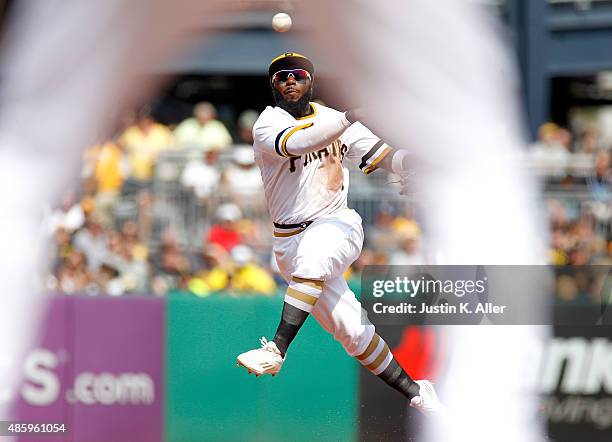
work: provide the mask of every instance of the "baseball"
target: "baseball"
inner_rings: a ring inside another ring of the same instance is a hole
[[[278,13],[273,16],[272,22],[272,26],[275,31],[280,32],[287,32],[291,28],[292,22],[291,18],[288,14],[284,13]]]

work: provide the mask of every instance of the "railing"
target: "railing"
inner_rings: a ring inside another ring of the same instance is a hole
[[[218,207],[225,202],[235,202],[242,210],[244,218],[257,222],[264,230],[271,227],[271,221],[267,212],[263,192],[246,198],[241,198],[221,190],[204,199],[198,199],[190,190],[183,187],[180,181],[181,174],[188,160],[188,155],[184,152],[167,152],[160,156],[157,166],[152,188],[154,199],[150,211],[151,225],[150,246],[156,248],[165,229],[171,227],[177,237],[179,244],[187,250],[198,251],[202,248],[204,236],[215,219],[215,214]],[[400,196],[397,185],[390,184],[394,178],[382,170],[366,177],[357,168],[350,167],[349,207],[356,209],[362,217],[366,228],[375,222],[377,214],[383,209],[391,209],[397,216],[408,212],[418,217],[418,209],[415,196]],[[596,199],[590,188],[584,184],[577,184],[569,188],[555,182],[555,177],[544,185],[544,193],[539,197],[543,199],[552,198],[561,200],[571,212],[578,213],[593,204]],[[116,217],[119,222],[126,219],[136,219],[139,214],[138,194],[132,193],[124,196],[116,208]],[[577,163],[568,165],[566,169],[580,177],[592,175],[592,166],[582,159]],[[219,166],[222,168],[230,162],[230,154],[222,154]],[[532,172],[536,175],[543,173],[541,168],[531,167]],[[270,241],[271,234],[261,239],[264,245]],[[606,224],[599,229],[609,230],[610,219]],[[546,181],[545,177],[539,177]]]

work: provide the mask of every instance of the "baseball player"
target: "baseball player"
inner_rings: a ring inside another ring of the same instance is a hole
[[[362,365],[408,398],[411,406],[427,413],[437,413],[442,409],[432,384],[428,380],[413,381],[394,359],[389,347],[362,313],[361,307],[342,275],[360,254],[364,238],[361,218],[357,212],[347,207],[348,171],[342,164],[345,158],[356,163],[366,175],[380,168],[402,175],[407,169],[405,152],[393,149],[358,121],[360,111],[341,112],[312,102],[314,71],[313,63],[301,54],[287,52],[274,59],[269,66],[269,75],[276,106],[265,108],[253,128],[255,159],[261,171],[269,211],[274,223],[274,254],[282,275],[289,285],[285,296],[281,320],[273,340],[261,339],[261,347],[239,355],[236,362],[258,376],[264,374],[276,375],[281,369],[289,346],[310,313],[316,320],[342,344],[348,354],[357,358]]]

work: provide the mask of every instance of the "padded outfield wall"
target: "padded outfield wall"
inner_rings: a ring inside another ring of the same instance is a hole
[[[252,296],[237,298],[218,296],[202,299],[189,295],[176,295],[161,299],[145,296],[126,296],[121,298],[53,295],[50,299],[40,332],[40,338],[25,360],[24,379],[15,408],[18,420],[26,422],[63,422],[70,431],[59,436],[21,437],[20,441],[118,442],[261,441],[352,441],[357,439],[357,416],[358,366],[311,318],[292,347],[290,355],[282,372],[274,378],[249,376],[244,369],[236,366],[235,359],[238,353],[259,345],[259,336],[272,336],[278,320],[283,298],[264,298]]]
[[[282,306],[282,298],[267,298],[255,297],[199,299],[191,296],[175,296],[170,298],[167,308],[167,375],[166,430],[167,440],[172,442],[207,441],[354,441],[357,436],[357,414],[358,366],[331,337],[310,318],[292,345],[282,372],[274,378],[249,376],[244,368],[235,366],[237,353],[259,346],[259,337],[264,335],[270,338],[274,333]]]
[[[256,378],[234,364],[237,353],[258,345],[259,335],[272,336],[278,320],[282,298],[212,296],[204,300],[190,295],[175,295],[163,300],[149,296],[97,297],[56,295],[51,297],[37,343],[24,362],[24,379],[16,406],[17,419],[28,422],[63,422],[70,431],[60,436],[20,437],[20,441],[116,442],[265,441],[378,441],[410,439],[422,424],[421,416],[407,411],[405,400],[363,369],[310,318],[292,347],[284,369],[277,377]],[[545,369],[539,384],[552,441],[612,441],[612,327],[601,326],[556,326],[555,335],[543,356]],[[444,374],[445,360],[450,350],[442,327],[388,326],[379,328],[398,360],[413,376],[435,379]],[[567,310],[567,314],[584,315],[597,307],[583,306]]]

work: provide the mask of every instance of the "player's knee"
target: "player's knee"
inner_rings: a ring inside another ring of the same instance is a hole
[[[300,258],[297,259],[295,270],[291,276],[296,276],[301,278],[326,281],[331,277],[331,270],[328,259]]]
[[[345,328],[337,330],[334,336],[342,345],[346,352],[351,356],[355,356],[363,352],[368,345],[374,333],[373,326],[360,324],[360,325],[349,329]]]

